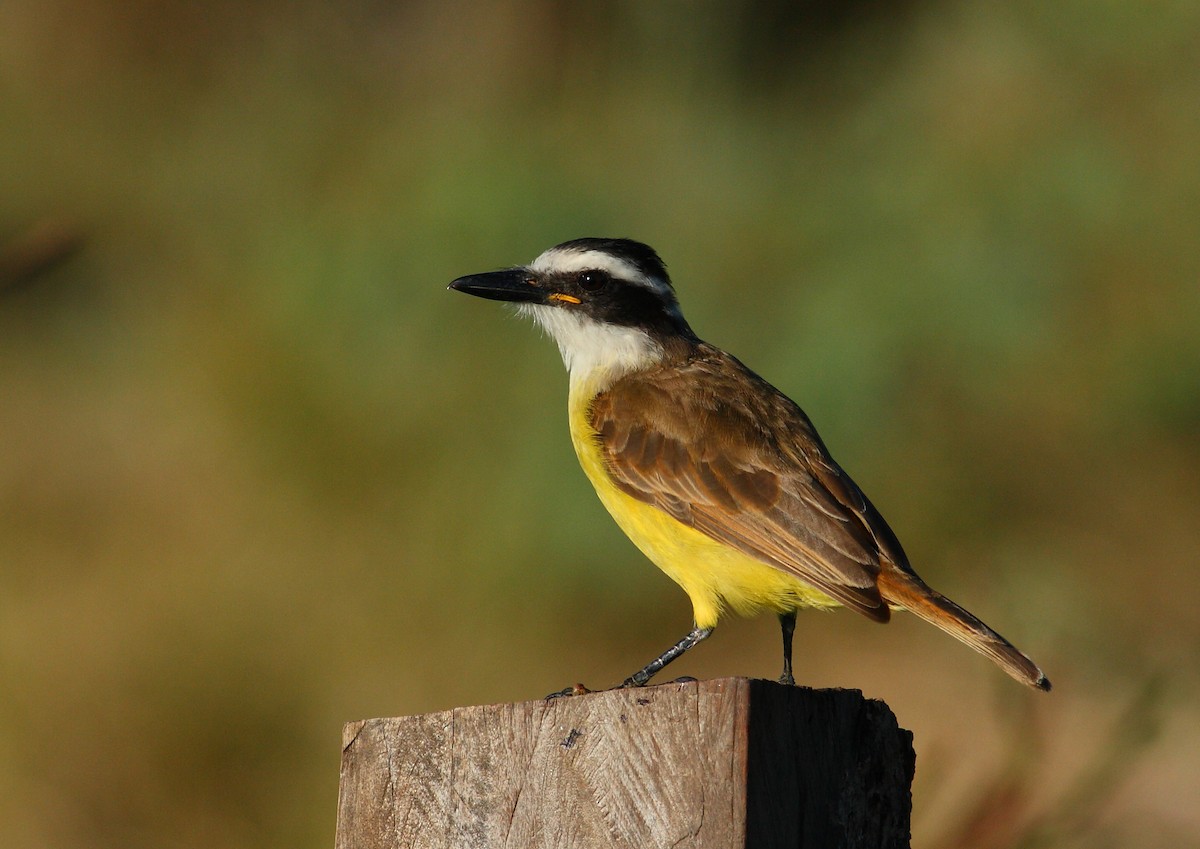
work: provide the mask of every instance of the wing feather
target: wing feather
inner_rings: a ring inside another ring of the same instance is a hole
[[[678,521],[767,564],[791,574],[873,619],[886,620],[889,612],[876,587],[881,556],[910,571],[893,534],[856,485],[831,458],[807,417],[796,405],[732,357],[702,342],[691,359],[623,377],[594,399],[589,414],[610,475],[617,486],[631,496],[662,509]]]

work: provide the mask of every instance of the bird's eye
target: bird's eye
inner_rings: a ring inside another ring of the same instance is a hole
[[[578,284],[580,288],[586,292],[593,293],[598,292],[606,287],[609,282],[610,278],[606,272],[597,270],[588,270],[580,273],[578,277]]]

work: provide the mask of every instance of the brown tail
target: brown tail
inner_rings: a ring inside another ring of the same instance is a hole
[[[1050,682],[1034,662],[1005,639],[967,611],[927,586],[917,577],[888,564],[879,574],[878,585],[882,596],[890,605],[908,610],[988,657],[1014,678],[1030,686],[1046,691],[1051,689]]]

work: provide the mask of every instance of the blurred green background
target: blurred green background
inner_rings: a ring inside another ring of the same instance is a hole
[[[799,679],[885,699],[917,737],[914,846],[1200,846],[1200,614],[1194,596],[1200,484],[1200,4],[1107,2],[591,3],[556,0],[512,2],[177,3],[10,0],[0,5],[0,845],[7,847],[322,847],[332,843],[342,722],[536,697],[581,679],[596,687],[619,681],[688,630],[688,601],[618,533],[577,468],[565,429],[566,380],[554,346],[497,306],[444,291],[455,276],[529,261],[548,245],[583,235],[630,236],[653,244],[669,263],[690,323],[797,399],[900,535],[920,573],[1037,658],[1057,686],[1049,696],[1028,691],[937,630],[902,615],[885,629],[847,613],[802,615],[797,633]],[[702,676],[778,674],[777,624],[733,619],[670,672]]]

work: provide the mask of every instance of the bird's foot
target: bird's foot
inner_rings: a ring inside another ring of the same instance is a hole
[[[545,699],[550,700],[613,690],[644,688],[647,682],[639,680],[636,675],[628,678],[620,684],[601,691],[592,690],[581,683],[577,683],[562,690],[548,694]],[[698,680],[691,676],[682,676],[666,683],[680,684],[694,683]]]
[[[546,696],[544,700],[548,700],[588,694],[594,692],[581,683],[577,683],[562,690],[551,693]]]
[[[791,673],[785,673],[778,678],[778,683],[787,686],[795,686],[796,683],[794,678]]]
[[[642,688],[648,686],[648,680],[637,680],[636,675],[627,679],[620,685],[611,689],[623,689]],[[656,686],[668,684],[676,684],[695,683],[698,679],[691,676],[682,676],[669,681],[661,682]]]

